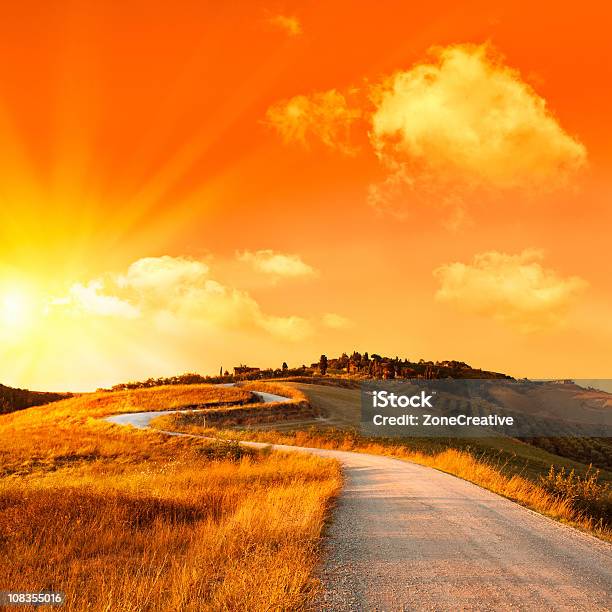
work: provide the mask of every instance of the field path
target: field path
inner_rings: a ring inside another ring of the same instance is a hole
[[[343,466],[345,484],[326,535],[326,559],[319,575],[325,591],[316,605],[317,610],[369,612],[423,610],[612,610],[612,545],[551,520],[471,483],[430,468],[382,456],[322,449],[274,445],[277,450],[309,453],[338,460]],[[144,428],[161,412],[116,415],[108,418],[113,422]],[[257,448],[266,444],[244,443]]]

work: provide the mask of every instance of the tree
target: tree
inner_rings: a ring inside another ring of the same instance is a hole
[[[283,372],[286,372],[288,370],[288,366],[286,362],[283,362],[282,367]]]
[[[383,362],[382,367],[382,377],[387,380],[395,378],[395,370],[394,365],[392,361],[386,361],[388,362]]]
[[[327,355],[321,355],[319,363],[319,369],[320,373],[324,376],[327,372],[328,360],[326,356]]]

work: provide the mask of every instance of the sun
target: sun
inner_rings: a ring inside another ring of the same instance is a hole
[[[24,291],[12,290],[0,295],[0,327],[15,331],[22,331],[28,327],[32,321],[33,309],[33,301],[29,295]]]

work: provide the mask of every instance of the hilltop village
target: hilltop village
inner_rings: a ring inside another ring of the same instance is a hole
[[[354,380],[383,379],[387,380],[400,379],[441,379],[445,378],[464,379],[510,379],[505,374],[473,368],[465,362],[453,360],[437,361],[426,361],[422,359],[416,362],[396,357],[387,357],[374,353],[360,353],[355,350],[352,354],[342,353],[339,357],[329,358],[325,355],[320,356],[319,361],[296,367],[289,367],[284,361],[279,368],[260,368],[243,364],[233,367],[232,372],[221,367],[218,376],[204,376],[194,373],[189,373],[167,378],[153,378],[140,382],[130,382],[114,386],[111,390],[118,390],[176,384],[190,384],[209,383],[214,384],[248,380],[259,380],[283,378],[320,377],[330,377]]]

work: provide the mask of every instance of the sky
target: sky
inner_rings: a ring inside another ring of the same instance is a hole
[[[417,6],[401,2],[177,2],[27,1],[4,6],[0,32],[0,383],[36,389],[81,391],[122,382],[191,371],[209,374],[243,363],[264,367],[309,364],[320,356],[356,350],[426,360],[457,359],[481,368],[527,377],[612,378],[612,284],[610,272],[612,165],[610,8],[600,3],[432,2]]]

